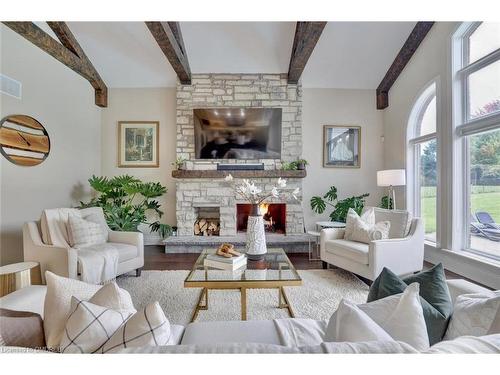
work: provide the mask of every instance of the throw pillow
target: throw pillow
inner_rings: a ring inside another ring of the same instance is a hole
[[[489,334],[493,334],[500,333],[500,327],[494,327],[494,323],[496,319],[500,319],[500,291],[490,293],[492,295],[484,294],[466,294],[458,296],[455,302],[453,315],[452,316],[444,339],[448,340],[452,340],[461,336],[483,336]]]
[[[372,226],[369,225],[363,222],[358,218],[355,223],[353,230],[350,236],[349,240],[358,242],[367,243],[367,244],[375,240],[387,239],[389,234],[390,226],[390,222],[379,222]]]
[[[59,348],[67,319],[70,312],[72,295],[80,300],[90,300],[102,286],[85,283],[81,281],[59,276],[47,270],[45,274],[47,289],[44,305],[44,327],[46,344],[48,348],[57,349]],[[133,310],[133,306],[127,297],[128,293],[119,288],[120,297],[109,297],[110,287],[106,286],[106,290],[101,293],[107,296],[103,302],[98,295],[94,301],[98,301],[105,307],[118,310],[125,306],[126,309]]]
[[[337,310],[337,316],[336,323],[333,334],[331,336],[335,339],[331,341],[344,342],[356,342],[379,341],[393,341],[390,335],[354,304],[350,301],[342,300]]]
[[[346,225],[344,233],[344,239],[348,239],[351,237],[354,227],[356,220],[359,218],[364,222],[370,225],[375,225],[375,215],[373,209],[368,209],[362,213],[361,217],[357,214],[358,213],[351,208],[348,211],[346,218]]]
[[[94,353],[100,350],[102,347],[123,323],[130,317],[131,313],[124,313],[114,310],[72,297],[71,302],[71,311],[67,320],[60,346],[60,352],[65,353]]]
[[[388,334],[392,340],[404,342],[410,345],[417,350],[425,350],[429,348],[429,343],[423,311],[420,301],[419,294],[419,285],[415,283],[409,286],[403,293],[365,304],[357,305],[357,308],[361,311]],[[339,316],[338,311],[332,315],[326,331],[325,341],[338,341],[336,328],[340,325],[344,324]]]
[[[371,302],[385,297],[403,292],[409,284],[416,282],[420,284],[420,294],[424,317],[426,322],[430,345],[432,345],[442,340],[447,328],[448,322],[453,310],[452,302],[447,285],[443,267],[441,263],[432,268],[414,275],[402,279],[385,267],[381,273],[373,283],[370,289],[367,302]]]
[[[147,346],[158,346],[167,345],[171,336],[171,329],[169,320],[165,316],[158,302],[156,302],[146,306],[143,311],[138,312],[125,322],[112,336],[104,345],[102,349],[102,353],[112,353],[124,348]]]
[[[0,308],[0,330],[2,343],[0,346],[12,346],[30,348],[45,348],[45,340],[42,319],[39,314],[30,312],[18,311]]]
[[[72,247],[81,248],[86,247],[97,244],[102,244],[106,242],[106,237],[107,233],[103,233],[103,231],[100,224],[84,219],[75,215],[70,215],[68,219],[68,231],[69,243]]]

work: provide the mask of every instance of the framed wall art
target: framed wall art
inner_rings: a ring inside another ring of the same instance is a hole
[[[361,164],[361,126],[336,125],[324,125],[323,146],[323,167],[342,168],[360,168]]]
[[[159,121],[120,121],[118,124],[118,167],[125,168],[152,168],[159,167]]]

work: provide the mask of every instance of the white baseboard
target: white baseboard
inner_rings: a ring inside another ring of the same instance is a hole
[[[500,264],[493,261],[490,261],[475,255],[463,252],[461,253],[444,249],[439,249],[425,244],[425,260],[433,264],[442,263],[444,267],[450,271],[458,274],[484,285],[494,289],[500,289]]]

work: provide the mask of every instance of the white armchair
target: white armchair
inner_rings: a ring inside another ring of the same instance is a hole
[[[344,240],[344,229],[336,228],[322,229],[320,237],[320,255],[324,269],[330,264],[349,271],[372,281],[378,276],[385,266],[398,275],[408,274],[422,270],[424,255],[424,232],[423,223],[420,218],[413,218],[408,233],[403,237],[372,241],[368,244],[348,240]],[[379,214],[383,214],[383,219],[391,221],[392,228],[391,212],[386,210],[379,210]],[[395,228],[399,224],[400,218],[394,218]]]
[[[46,243],[43,239],[43,230],[48,230],[42,227],[39,221],[32,221],[24,224],[23,229],[23,239],[24,261],[35,261],[40,263],[42,282],[45,283],[45,269],[62,276],[71,278],[78,279],[78,251],[70,246],[60,242],[56,245]],[[140,276],[142,267],[144,266],[144,253],[143,234],[139,232],[126,232],[110,231],[106,224],[101,208],[92,208],[94,214],[102,215],[102,222],[108,232],[108,241],[106,245],[112,245],[118,252],[118,259],[117,276],[135,270],[137,276]]]

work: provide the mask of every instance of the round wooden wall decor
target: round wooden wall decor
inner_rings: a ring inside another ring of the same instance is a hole
[[[50,150],[50,139],[46,130],[40,122],[30,116],[22,115],[11,115],[2,119],[0,123],[0,150],[3,156],[12,163],[23,166],[34,166],[43,162],[49,154]]]

